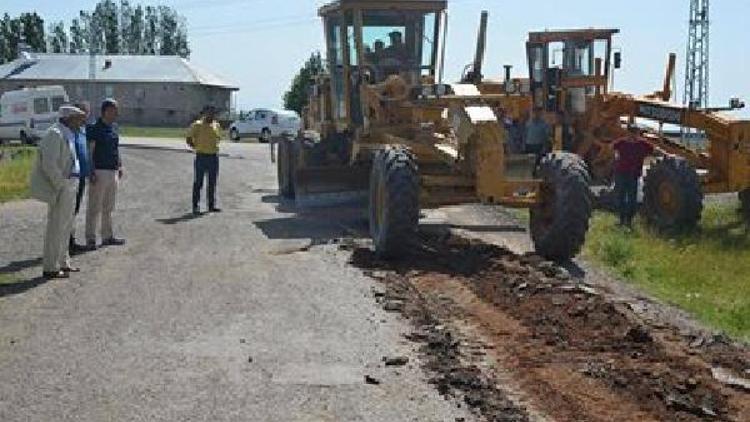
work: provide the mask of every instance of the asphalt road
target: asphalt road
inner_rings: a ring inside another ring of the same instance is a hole
[[[45,282],[39,279],[45,207],[29,200],[0,206],[0,281],[13,283],[0,285],[0,421],[435,421],[474,420],[465,410],[442,398],[427,381],[412,345],[402,338],[410,329],[407,322],[382,310],[372,298],[375,282],[347,264],[348,254],[332,241],[361,230],[361,215],[354,210],[333,216],[324,211],[302,215],[276,198],[276,180],[267,145],[225,144],[221,161],[219,196],[224,213],[194,219],[189,216],[193,156],[176,141],[128,140],[123,150],[127,174],[122,184],[115,219],[116,232],[129,240],[125,247],[103,249],[74,259],[83,270],[69,280]],[[409,364],[402,367],[384,367],[382,357],[409,356]],[[366,374],[380,381],[379,386],[365,383]]]

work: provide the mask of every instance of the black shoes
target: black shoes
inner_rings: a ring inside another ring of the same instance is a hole
[[[102,241],[102,245],[107,246],[121,246],[126,244],[126,240],[113,237],[109,238]]]
[[[223,211],[220,208],[216,207],[210,207],[209,210],[210,213],[220,213]]]
[[[70,254],[80,254],[95,251],[97,248],[95,243],[88,243],[85,245],[78,244],[72,241],[69,247]]]
[[[43,277],[45,280],[60,279],[66,279],[70,277],[68,272],[63,271],[49,272],[45,272],[47,271],[43,272]]]

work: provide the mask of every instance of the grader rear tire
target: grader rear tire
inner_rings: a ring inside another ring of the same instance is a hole
[[[750,224],[750,188],[749,188],[739,192],[739,197],[741,205],[741,211],[744,219],[747,224]]]
[[[538,169],[538,176],[543,182],[541,204],[530,211],[530,227],[532,239],[538,254],[553,261],[563,262],[571,259],[579,253],[585,241],[593,208],[593,198],[589,188],[590,176],[585,162],[578,155],[567,153],[552,153],[543,158]]]
[[[413,241],[417,232],[419,216],[419,198],[420,190],[417,164],[414,156],[406,148],[392,147],[379,152],[374,158],[370,181],[369,220],[370,232],[374,245],[376,254],[383,258],[393,258],[404,252]]]
[[[277,174],[280,196],[287,199],[293,199],[295,195],[292,175],[294,162],[293,157],[293,150],[291,141],[285,139],[280,142],[278,146],[277,169]]]
[[[659,230],[666,232],[680,232],[693,230],[700,220],[703,208],[703,195],[700,181],[697,173],[687,160],[677,157],[665,157],[654,163],[648,171],[644,179],[644,187],[643,212],[648,223]]]

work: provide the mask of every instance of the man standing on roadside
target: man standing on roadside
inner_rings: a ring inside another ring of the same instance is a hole
[[[87,246],[78,244],[75,239],[76,225],[75,219],[79,213],[86,187],[86,179],[90,177],[90,173],[91,161],[88,149],[85,125],[82,125],[76,138],[76,152],[80,167],[80,176],[75,205],[74,214],[69,243],[69,251],[74,254],[85,252],[91,249]],[[90,107],[88,102],[80,102],[73,105],[86,113],[86,122],[90,114]]]
[[[203,109],[201,118],[193,123],[189,129],[186,137],[187,143],[196,153],[194,165],[194,178],[192,200],[192,211],[195,216],[200,214],[199,203],[204,180],[207,174],[208,179],[207,198],[209,212],[216,213],[221,211],[216,205],[216,188],[219,169],[218,148],[221,137],[221,128],[215,119],[216,109],[212,106],[207,106]]]
[[[48,204],[47,224],[44,240],[43,267],[43,277],[47,279],[68,278],[70,273],[81,271],[71,265],[68,246],[74,214],[76,192],[78,188],[80,176],[80,165],[76,151],[76,139],[85,121],[85,112],[73,106],[64,105],[59,110],[60,120],[50,127],[39,142],[38,158],[31,175],[30,188],[31,196]]]
[[[632,227],[632,220],[636,213],[638,205],[637,200],[639,182],[645,158],[654,153],[654,147],[640,136],[640,130],[634,123],[628,126],[629,135],[616,141],[613,147],[616,152],[615,173],[615,189],[617,194],[620,226]]]
[[[101,231],[102,245],[107,246],[125,244],[125,240],[116,238],[113,231],[112,214],[115,208],[118,185],[123,173],[123,169],[119,153],[119,136],[116,122],[118,115],[118,103],[113,99],[105,99],[101,106],[101,116],[95,124],[87,127],[87,135],[93,161],[88,200],[88,205],[86,217],[86,230],[87,248],[92,249],[96,248],[97,225],[101,219]]]

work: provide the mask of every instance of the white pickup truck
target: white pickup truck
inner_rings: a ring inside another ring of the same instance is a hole
[[[12,140],[20,140],[25,144],[32,144],[57,120],[59,107],[70,100],[62,86],[41,86],[34,88],[26,88],[19,90],[4,92],[0,98],[0,142]]]
[[[295,112],[286,110],[258,109],[254,109],[245,116],[232,123],[229,129],[229,135],[231,140],[238,141],[243,137],[256,137],[262,142],[267,143],[276,138],[286,136],[295,136],[301,127],[301,120]]]

